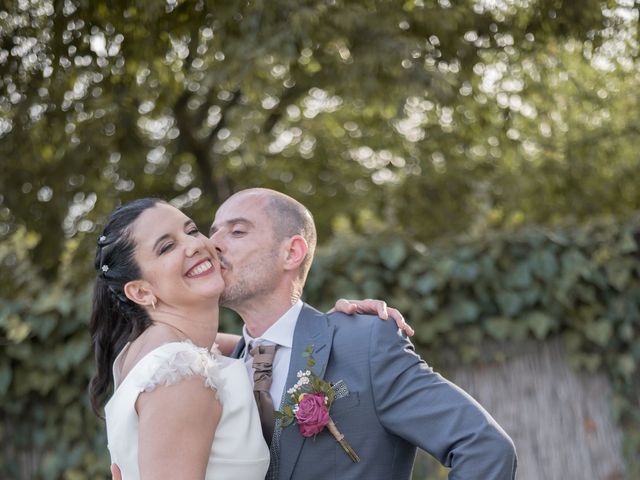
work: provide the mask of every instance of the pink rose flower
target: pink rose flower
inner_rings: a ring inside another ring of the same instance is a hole
[[[306,437],[310,437],[315,435],[322,431],[324,427],[328,424],[330,419],[328,410],[325,404],[325,395],[321,394],[305,394],[299,403],[297,412],[295,414],[301,434]]]

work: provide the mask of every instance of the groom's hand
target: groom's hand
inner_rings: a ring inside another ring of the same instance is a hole
[[[333,309],[328,312],[329,313],[336,311],[347,314],[356,314],[358,313],[378,315],[383,320],[393,319],[399,328],[405,332],[409,336],[413,336],[415,332],[406,322],[400,312],[396,309],[387,306],[386,302],[379,300],[368,299],[364,300],[356,300],[338,299]]]
[[[122,476],[119,467],[118,468],[117,464],[111,464],[111,468],[112,480],[122,480]]]

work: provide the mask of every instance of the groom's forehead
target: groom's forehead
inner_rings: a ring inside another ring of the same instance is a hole
[[[272,219],[269,211],[262,199],[249,199],[245,201],[238,199],[237,201],[229,200],[226,202],[216,211],[214,219],[209,232],[212,234],[216,231],[226,227],[228,228],[241,223],[254,228],[261,229],[270,227],[272,223]]]
[[[219,207],[214,216],[214,223],[225,222],[235,217],[242,217],[252,219],[259,217],[265,217],[269,214],[267,206],[269,200],[263,195],[246,193],[248,194],[237,194],[229,198]]]

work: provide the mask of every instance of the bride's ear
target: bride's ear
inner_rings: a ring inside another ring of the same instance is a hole
[[[156,303],[156,298],[147,282],[143,280],[134,280],[125,284],[124,288],[124,292],[127,298],[128,298],[135,303],[142,306],[151,307]]]

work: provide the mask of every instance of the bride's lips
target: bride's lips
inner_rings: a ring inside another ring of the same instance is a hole
[[[207,275],[215,271],[212,261],[208,258],[206,258],[197,263],[186,272],[185,276],[189,278],[198,278]]]

